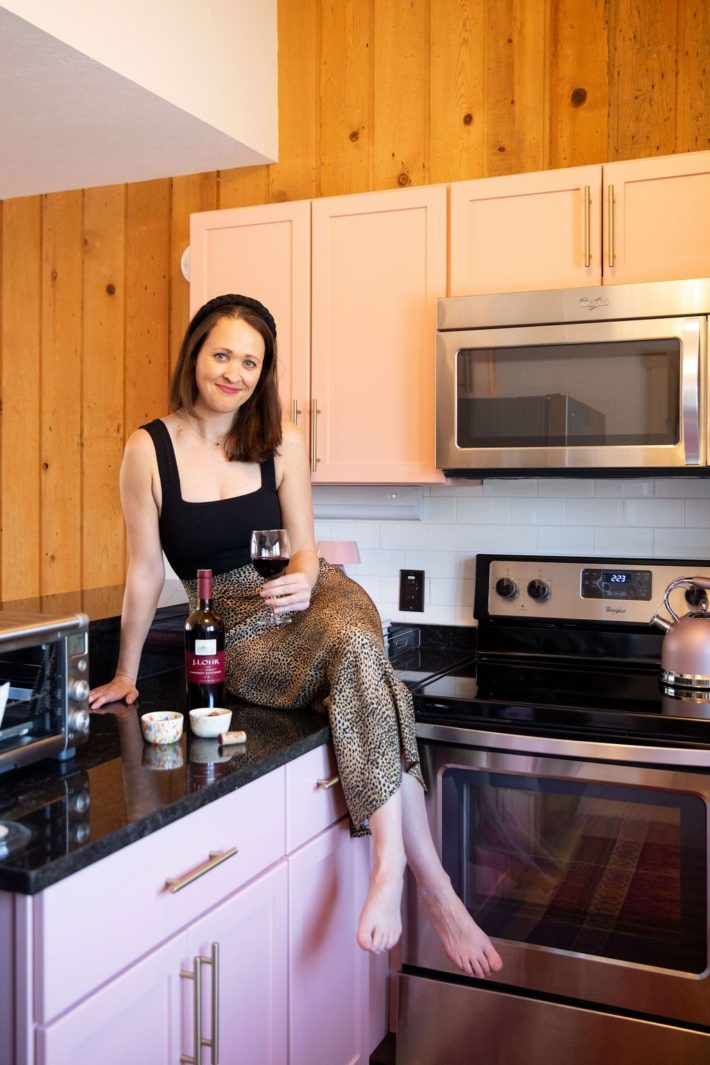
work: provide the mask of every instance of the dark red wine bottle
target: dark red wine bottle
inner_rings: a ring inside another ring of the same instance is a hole
[[[223,621],[213,608],[212,569],[199,569],[197,573],[198,587],[198,607],[189,614],[185,627],[185,667],[188,710],[203,707],[222,707],[224,703],[224,649],[225,633]]]

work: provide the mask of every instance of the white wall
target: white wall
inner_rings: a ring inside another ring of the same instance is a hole
[[[277,23],[276,0],[105,0],[74,0],[70,3],[41,0],[5,0],[1,6],[114,71],[273,160],[277,157]]]
[[[404,496],[416,495],[419,519],[400,519],[403,499],[388,489],[315,487],[316,539],[353,539],[358,542],[363,563],[348,568],[348,573],[367,590],[386,619],[437,624],[472,625],[474,561],[477,552],[588,555],[632,558],[681,558],[710,559],[710,479],[680,478],[654,479],[491,479],[480,485],[461,484],[403,489]],[[399,571],[402,567],[425,570],[425,609],[422,614],[398,611]],[[377,518],[359,518],[358,511],[376,513]],[[332,517],[338,508],[352,517]],[[392,520],[381,517],[388,509]]]

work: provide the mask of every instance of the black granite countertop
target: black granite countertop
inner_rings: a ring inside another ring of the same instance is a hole
[[[187,722],[179,744],[166,748],[144,744],[138,716],[155,709],[184,709],[184,674],[181,667],[140,681],[140,703],[130,707],[118,703],[91,715],[90,739],[78,749],[75,759],[65,763],[47,760],[0,775],[0,821],[13,822],[5,846],[0,843],[0,890],[31,895],[323,744],[329,739],[329,726],[322,715],[312,711],[284,711],[241,704],[231,698],[226,701],[234,709],[232,727],[246,730],[246,745],[221,749],[217,740],[202,740],[190,734]]]

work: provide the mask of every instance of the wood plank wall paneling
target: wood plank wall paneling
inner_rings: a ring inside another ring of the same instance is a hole
[[[0,425],[0,470],[1,586],[6,597],[37,596],[40,592],[40,424],[41,414],[40,393],[41,369],[40,357],[42,212],[40,196],[5,202],[2,213],[1,331],[0,335],[2,415]]]
[[[127,186],[16,199],[0,205],[0,524],[0,597],[7,599],[68,591],[82,584],[120,581],[124,564],[124,536],[118,516],[117,469],[123,440],[139,424],[165,412],[167,384],[187,322],[189,288],[179,269],[192,212],[495,175],[710,148],[710,4],[705,0],[278,0],[280,159],[275,165],[164,179]]]
[[[118,480],[124,441],[125,315],[125,286],[124,282],[126,185],[87,189],[84,195],[84,241],[83,309],[81,474],[82,478],[82,586],[95,587],[120,583],[124,569],[124,533],[119,501]]]

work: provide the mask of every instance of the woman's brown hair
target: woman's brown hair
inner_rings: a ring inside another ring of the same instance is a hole
[[[281,408],[278,393],[276,327],[270,312],[258,301],[240,295],[225,295],[210,301],[196,313],[186,331],[172,377],[169,392],[169,406],[171,413],[182,409],[192,416],[195,412],[195,403],[198,393],[195,375],[195,365],[202,346],[217,321],[224,317],[242,319],[255,329],[263,339],[265,348],[261,374],[254,392],[247,401],[236,413],[230,430],[224,442],[224,449],[230,461],[262,462],[275,454],[282,441]]]

